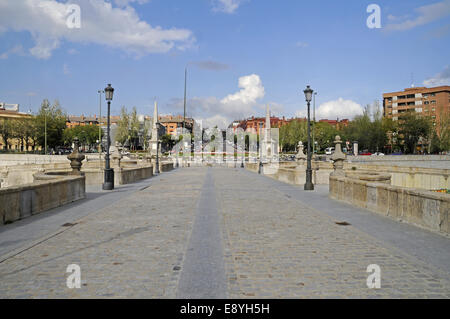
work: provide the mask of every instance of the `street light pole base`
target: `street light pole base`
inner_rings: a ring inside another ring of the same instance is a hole
[[[110,168],[111,169],[105,169],[104,172],[104,182],[102,186],[102,189],[105,190],[113,190],[114,188],[114,170]]]
[[[308,182],[304,184],[304,190],[314,190],[314,185],[310,182]]]

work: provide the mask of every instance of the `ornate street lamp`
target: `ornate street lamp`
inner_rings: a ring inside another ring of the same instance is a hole
[[[107,146],[105,158],[105,164],[104,179],[103,190],[114,190],[114,170],[110,168],[110,106],[112,98],[113,98],[114,88],[111,87],[111,84],[107,84],[109,85],[105,89],[105,97],[108,104],[107,113]]]
[[[308,121],[307,128],[308,141],[307,150],[307,161],[306,178],[306,182],[304,186],[304,190],[314,190],[314,186],[312,182],[312,178],[311,157],[311,142],[310,121],[310,103],[312,99],[313,91],[310,87],[309,84],[306,89],[304,91],[305,97],[307,104]]]

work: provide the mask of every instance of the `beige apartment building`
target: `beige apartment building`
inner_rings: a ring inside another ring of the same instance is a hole
[[[440,116],[450,113],[450,86],[439,86],[434,88],[418,87],[407,88],[403,91],[388,93],[383,93],[383,115],[388,118],[392,118],[394,121],[407,112],[414,112],[422,116],[430,117],[434,126],[440,123]],[[437,132],[440,135],[439,126],[436,126]]]

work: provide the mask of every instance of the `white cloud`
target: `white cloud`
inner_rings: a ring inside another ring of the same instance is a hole
[[[222,12],[230,14],[234,13],[245,0],[213,0],[214,2],[213,11],[220,12]]]
[[[110,3],[103,0],[79,0],[75,2],[81,6],[81,28],[68,28],[66,24],[68,3],[63,3],[52,0],[34,0],[20,1],[0,0],[0,31],[10,30],[18,32],[29,31],[35,43],[34,47],[30,49],[30,53],[38,58],[45,59],[52,55],[53,50],[57,49],[63,40],[78,43],[92,43],[120,49],[137,57],[152,53],[165,53],[175,48],[183,50],[191,46],[195,40],[191,31],[184,29],[164,29],[159,26],[154,27],[139,18],[134,8],[127,6],[125,8],[115,7]]]
[[[320,105],[316,110],[316,120],[321,119],[326,119],[335,120],[336,118],[343,119],[347,118],[351,119],[357,115],[363,115],[363,107],[359,104],[351,100],[344,100],[343,98],[339,98],[339,99],[331,101],[326,102]],[[306,111],[302,110],[295,113],[297,117],[306,117],[307,115]],[[313,116],[312,109],[310,116]]]
[[[443,71],[428,79],[422,83],[426,86],[437,86],[450,85],[450,66],[446,66]]]
[[[0,59],[7,59],[10,55],[15,54],[20,55],[24,55],[24,51],[22,45],[17,45],[12,48],[1,54],[0,55]]]
[[[253,75],[245,76],[239,78],[239,85],[240,91],[234,94],[231,94],[221,100],[221,103],[228,105],[232,105],[238,103],[247,104],[251,104],[255,103],[257,99],[264,97],[265,93],[264,86],[263,88],[262,82],[259,76],[255,74],[251,74]]]
[[[388,24],[386,27],[386,30],[401,31],[409,30],[418,26],[424,25],[448,16],[450,15],[450,0],[445,0],[433,4],[422,6],[414,10],[419,14],[415,19],[409,19],[402,22]],[[408,16],[400,17],[396,17],[392,15],[388,15],[388,20],[393,21],[403,20]]]
[[[221,129],[226,129],[230,123],[231,122],[229,118],[225,116],[218,114],[207,118],[195,117],[196,122],[201,123],[203,129],[204,128],[211,128],[216,126]]]
[[[114,0],[114,3],[118,6],[123,7],[131,5],[129,4],[135,2],[142,5],[143,4],[148,3],[149,0]]]
[[[214,97],[195,97],[187,101],[187,110],[188,114],[196,119],[201,119],[209,126],[213,126],[218,125],[219,128],[226,128],[233,120],[246,118],[257,113],[261,113],[262,107],[257,102],[265,96],[265,90],[262,84],[260,77],[255,74],[239,77],[239,86],[240,90],[236,93],[230,94],[221,99]],[[173,99],[167,106],[172,112],[177,113],[183,110],[183,99]],[[278,110],[282,109],[281,105],[272,103]]]

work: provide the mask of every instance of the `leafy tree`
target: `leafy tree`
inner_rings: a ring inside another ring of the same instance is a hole
[[[441,147],[441,143],[438,135],[436,131],[433,131],[431,140],[430,144],[430,153],[433,154],[437,154],[441,152],[442,151]]]
[[[3,142],[5,145],[4,149],[9,149],[10,145],[10,140],[14,137],[12,120],[7,118],[3,118],[5,119],[0,119],[0,135],[2,138]]]
[[[281,127],[279,133],[279,140],[282,151],[292,151],[296,150],[297,145],[299,141],[305,142],[307,138],[307,122],[300,120],[291,120],[288,124]]]
[[[391,136],[396,129],[394,123],[390,120],[383,119],[382,114],[379,108],[377,108],[375,103],[375,111],[371,113],[370,110],[373,107],[367,105],[362,115],[357,116],[349,123],[348,127],[344,128],[342,134],[344,140],[354,141],[358,141],[359,149],[364,150],[366,149],[373,152],[383,150],[388,143],[388,132],[391,131]]]
[[[429,137],[431,130],[431,123],[429,119],[421,117],[407,111],[407,114],[403,115],[399,118],[399,132],[403,141],[403,144],[405,153],[415,153],[417,145],[420,139],[425,140]]]
[[[122,105],[120,118],[117,125],[116,137],[115,137],[118,142],[123,145],[129,140],[129,134],[130,118],[128,114],[127,110],[125,106],[123,106]]]
[[[342,138],[342,134],[336,130],[336,128],[330,124],[326,122],[317,122],[319,123],[315,123],[315,134],[314,138],[317,143],[317,150],[323,150],[334,145],[335,136],[340,134]]]
[[[97,142],[99,135],[98,127],[93,125],[88,125],[84,126],[78,126],[71,128],[65,128],[63,135],[64,145],[71,145],[75,137],[78,137],[80,143],[85,149],[93,148]]]
[[[47,142],[48,148],[55,148],[59,146],[63,145],[63,133],[66,126],[66,117],[57,99],[51,106],[46,98],[41,105],[41,107],[35,119],[36,133],[36,137],[37,143],[43,147],[45,146],[45,129],[47,132]]]
[[[439,130],[439,147],[441,152],[444,151],[450,151],[450,113],[446,112],[443,110],[441,110],[438,123],[437,123],[436,127],[436,131]]]
[[[130,145],[132,150],[136,150],[139,144],[140,123],[138,117],[136,107],[133,107],[131,114],[129,116],[129,137]]]

